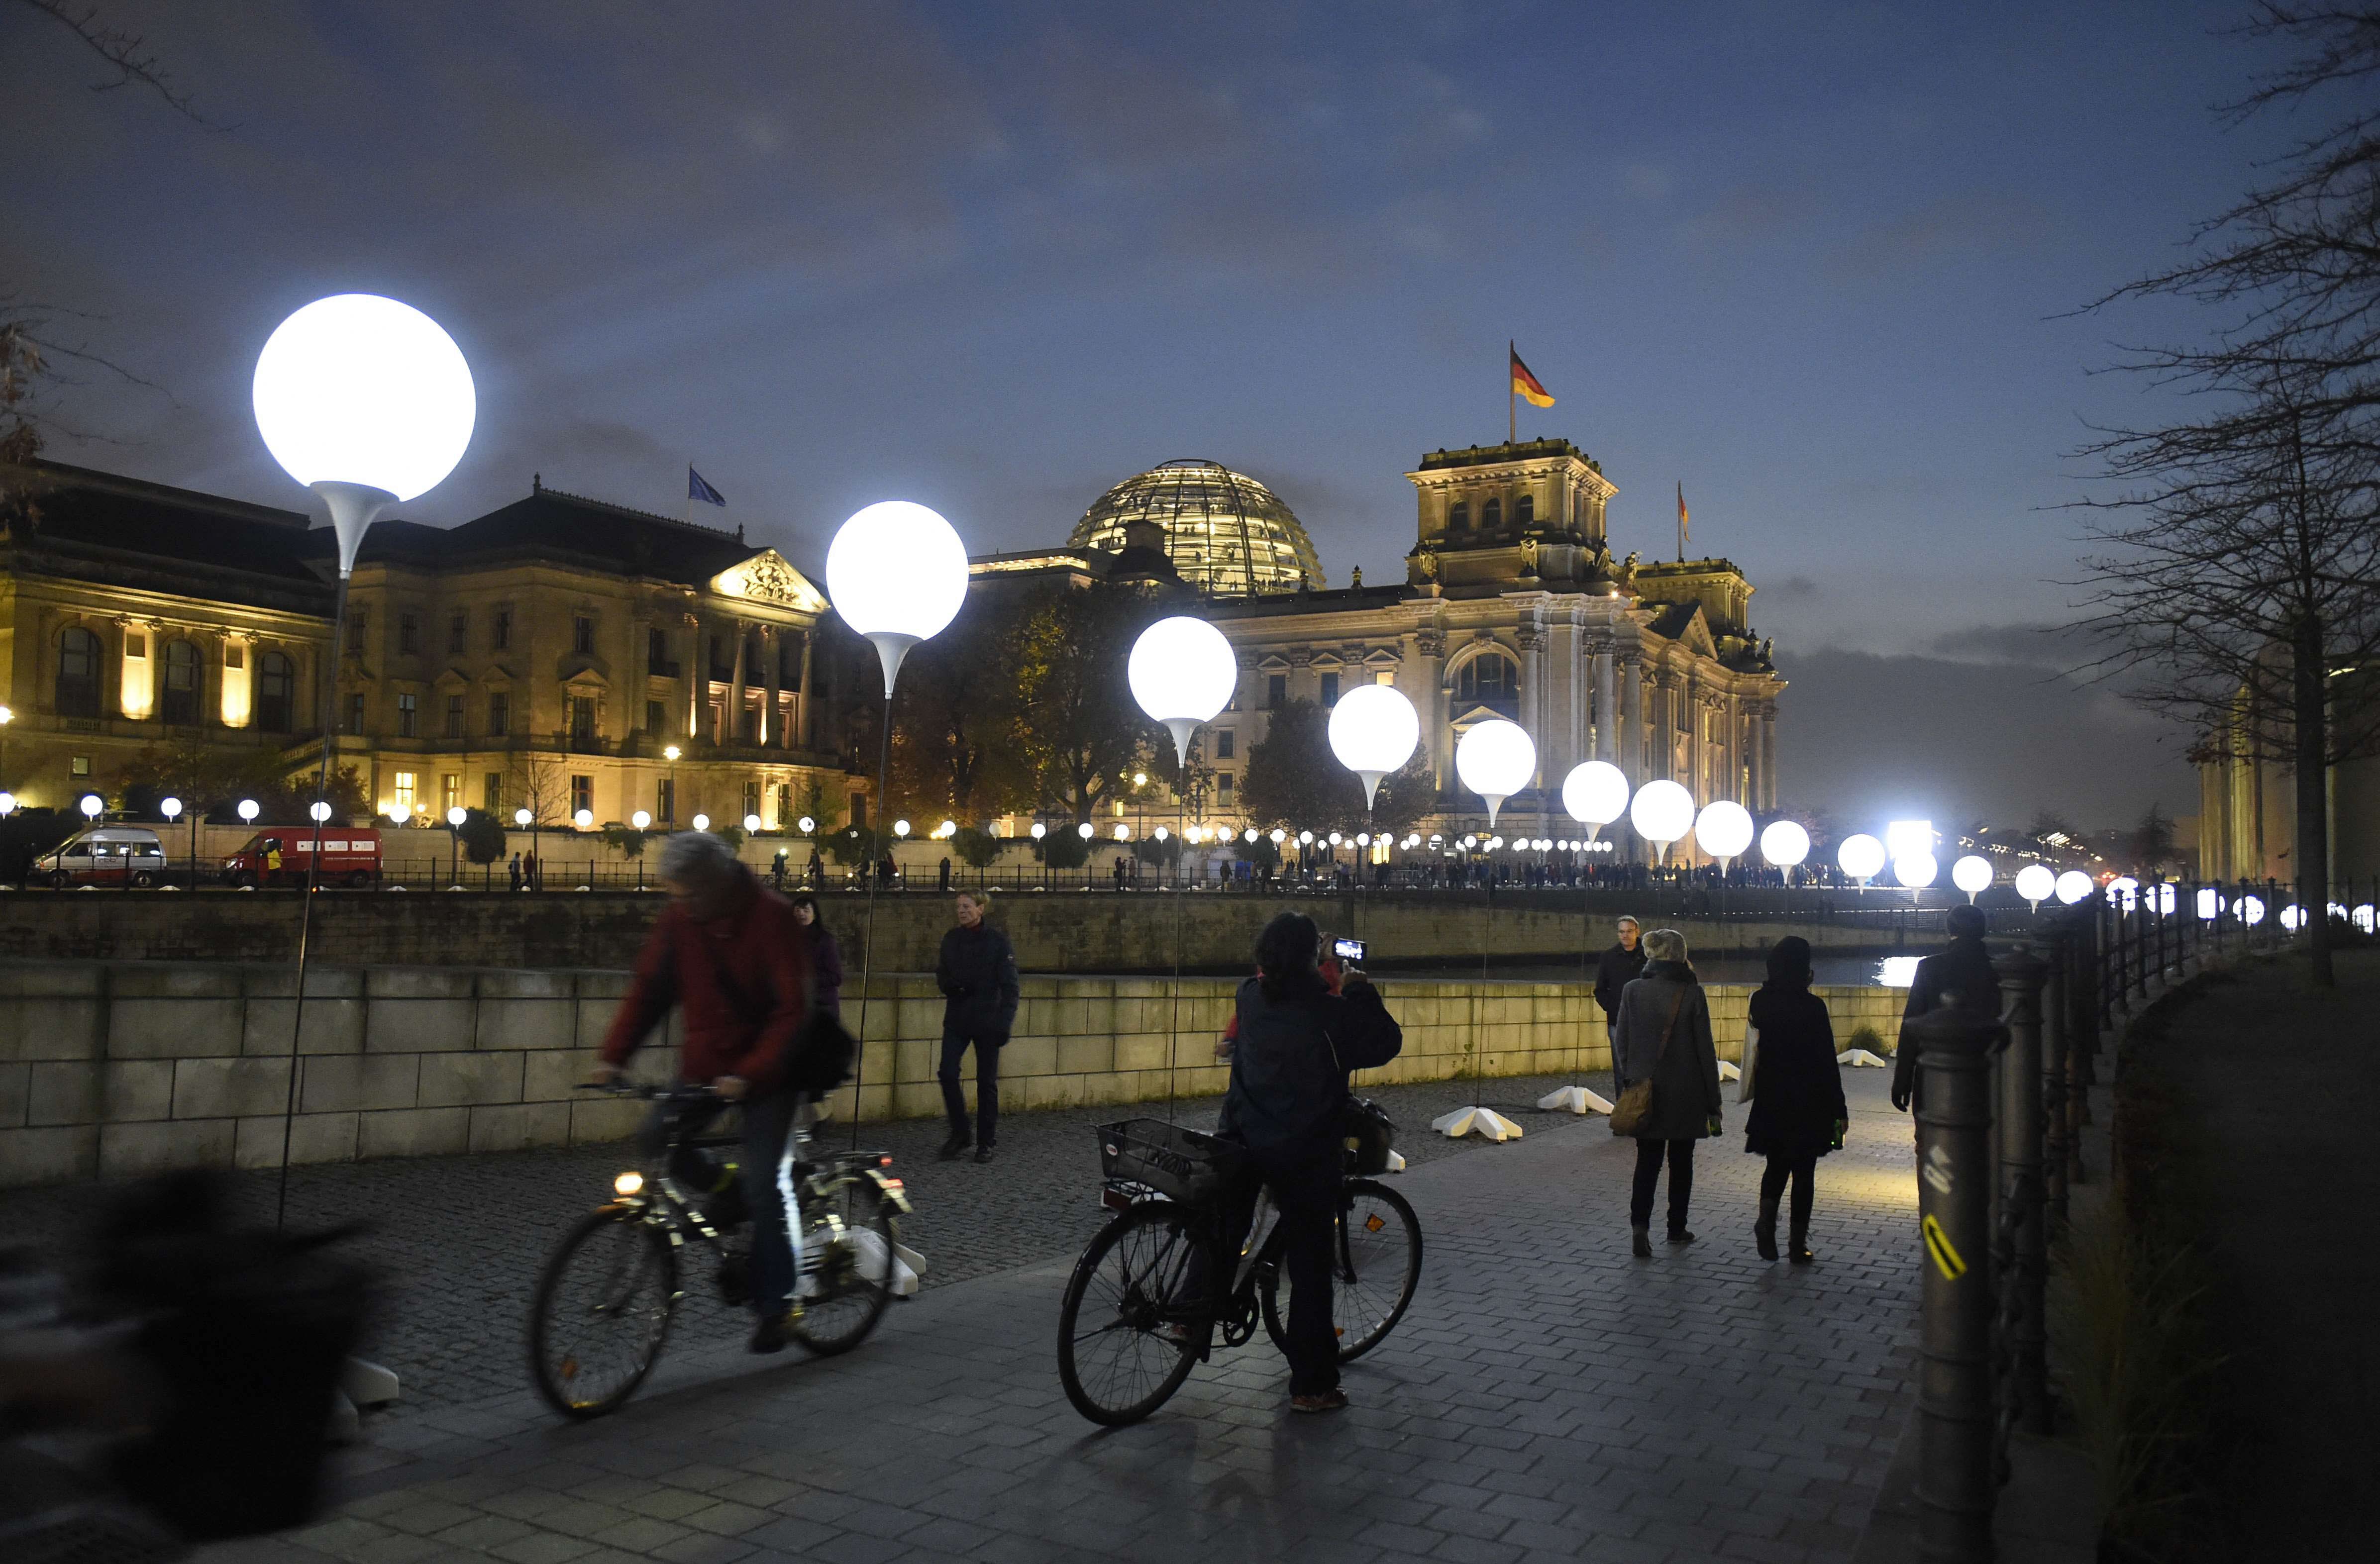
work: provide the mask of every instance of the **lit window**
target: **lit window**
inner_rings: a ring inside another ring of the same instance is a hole
[[[410,771],[398,771],[394,774],[393,790],[395,800],[395,813],[409,817],[415,812],[418,799],[418,775]]]

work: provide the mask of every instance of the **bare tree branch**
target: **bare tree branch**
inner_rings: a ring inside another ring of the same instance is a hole
[[[228,129],[201,115],[188,95],[174,85],[142,36],[107,24],[95,4],[71,4],[67,0],[17,0],[21,4],[55,20],[117,73],[115,79],[94,84],[93,91],[112,91],[129,85],[150,89],[172,109],[198,124],[215,130]]]

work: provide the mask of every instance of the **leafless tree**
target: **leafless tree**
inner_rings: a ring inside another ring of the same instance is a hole
[[[2115,290],[2095,309],[2131,299],[2182,299],[2206,307],[2210,328],[2194,341],[2134,349],[2120,367],[2183,394],[2193,415],[2159,429],[2106,430],[2084,453],[2121,491],[2082,502],[2095,512],[2082,585],[2107,651],[2095,670],[2132,680],[2134,699],[2188,721],[2204,738],[2202,754],[2277,760],[2294,769],[2296,897],[2311,916],[2315,980],[2329,985],[2327,768],[2380,742],[2380,8],[2263,4],[2240,30],[2248,39],[2295,42],[2301,53],[2222,112],[2234,122],[2313,103],[2341,107],[2273,165],[2272,177],[2197,229],[2187,260]]]
[[[110,91],[131,86],[152,91],[176,112],[200,124],[220,129],[198,112],[188,94],[174,85],[158,56],[151,51],[143,36],[109,23],[97,5],[59,0],[16,0],[17,3],[53,19],[114,71],[114,78],[92,84],[92,91]]]

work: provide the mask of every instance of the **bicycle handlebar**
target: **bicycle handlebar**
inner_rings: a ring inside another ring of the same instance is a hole
[[[714,1088],[707,1085],[683,1085],[664,1086],[616,1078],[605,1083],[578,1082],[574,1088],[645,1100],[662,1100],[687,1104],[722,1099]]]

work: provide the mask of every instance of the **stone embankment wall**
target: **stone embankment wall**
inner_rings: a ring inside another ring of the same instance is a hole
[[[290,1092],[294,982],[288,968],[213,964],[0,963],[0,1185],[201,1166],[277,1165]],[[291,1158],[305,1163],[563,1146],[620,1139],[632,1130],[641,1106],[575,1091],[628,979],[621,971],[323,966],[310,973],[299,1049]],[[1226,1081],[1211,1052],[1232,1003],[1232,979],[1184,978],[1178,998],[1166,978],[1028,976],[1016,1030],[1002,1058],[1004,1106],[1021,1109],[1216,1094]],[[1587,990],[1571,984],[1384,980],[1380,988],[1406,1031],[1403,1056],[1361,1083],[1609,1070],[1605,1032]],[[929,976],[880,975],[868,1005],[858,1106],[865,1118],[927,1116],[941,1111],[934,1073],[942,1005]],[[1822,988],[1840,1042],[1862,1022],[1895,1039],[1901,989]],[[1748,987],[1712,984],[1709,995],[1721,1056],[1740,1055]],[[675,1041],[657,1037],[646,1063],[665,1072]],[[845,990],[845,1020],[861,1024],[857,981]]]
[[[1076,891],[1001,892],[992,920],[1008,932],[1026,972],[1100,974],[1169,972],[1177,955],[1189,972],[1245,973],[1257,932],[1275,913],[1293,909],[1370,941],[1375,969],[1476,962],[1484,949],[1498,963],[1563,961],[1610,943],[1615,916],[1633,910],[1651,927],[1677,927],[1698,955],[1764,952],[1780,936],[1798,933],[1821,951],[1932,950],[1940,935],[1904,926],[1884,906],[1830,920],[1812,911],[1720,921],[1659,916],[1654,899],[1613,892],[1519,891],[1488,901],[1478,892],[1385,892],[1361,896]],[[527,969],[628,967],[662,898],[658,892],[550,891],[537,894],[335,890],[317,896],[311,940],[314,961],[342,965],[507,966]],[[295,957],[300,902],[297,891],[0,891],[0,960],[290,963]],[[912,891],[878,898],[876,965],[890,971],[929,971],[952,917],[948,897]],[[854,974],[863,964],[866,895],[830,891],[820,900]],[[1756,892],[1738,894],[1739,906],[1760,905]]]

